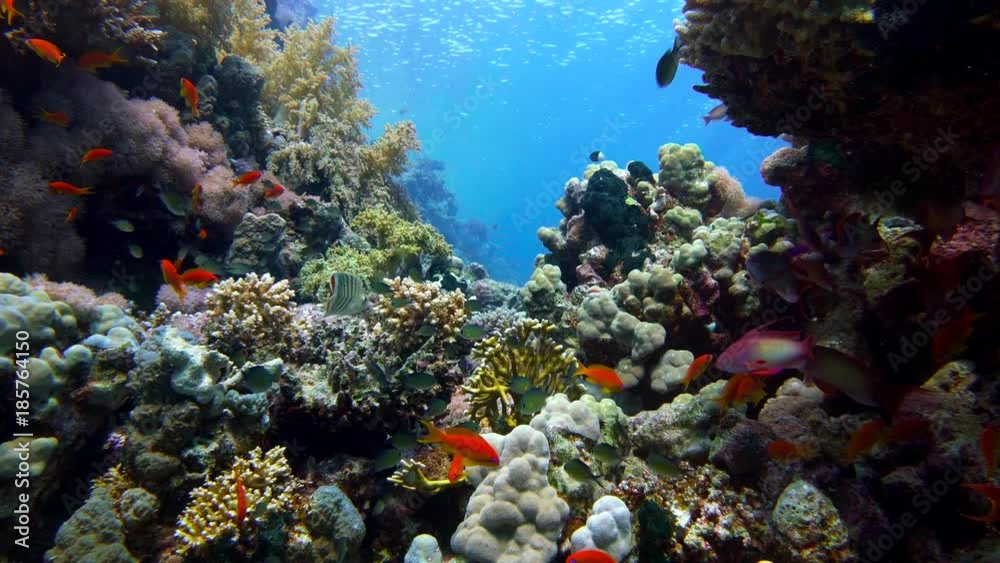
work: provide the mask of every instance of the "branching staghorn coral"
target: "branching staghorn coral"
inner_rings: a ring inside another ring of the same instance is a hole
[[[209,339],[229,356],[240,355],[247,359],[270,359],[284,351],[292,330],[294,292],[290,288],[287,280],[276,281],[269,273],[259,277],[256,273],[251,273],[241,279],[228,279],[218,284],[206,300],[207,320],[205,329]]]
[[[433,495],[443,490],[465,485],[469,480],[464,472],[454,481],[447,479],[432,480],[426,477],[423,471],[427,468],[425,464],[412,459],[405,459],[400,462],[401,468],[397,470],[387,479],[403,488],[416,491],[422,494]]]
[[[189,503],[181,515],[174,535],[180,541],[175,550],[178,555],[183,555],[192,550],[225,538],[235,537],[238,533],[237,518],[238,500],[236,474],[240,474],[245,490],[247,505],[247,518],[269,519],[280,515],[291,508],[293,481],[290,467],[284,455],[284,447],[271,448],[265,455],[258,446],[246,457],[237,459],[232,468],[210,479],[191,492]]]
[[[520,424],[527,424],[531,417],[518,411],[517,404],[509,389],[513,377],[526,377],[531,381],[531,385],[553,395],[566,389],[565,373],[575,365],[574,352],[553,340],[556,324],[528,318],[499,335],[492,336],[476,343],[471,355],[478,365],[466,384],[461,388],[471,396],[468,412],[473,421],[486,424],[496,432],[502,432]]]
[[[424,338],[416,333],[424,326],[433,327],[436,343],[454,343],[466,319],[464,294],[460,291],[443,291],[439,282],[418,283],[407,277],[384,280],[392,292],[380,300],[377,310],[383,319],[374,330],[376,334],[385,334],[393,346],[404,349]],[[405,301],[405,305],[394,307],[392,302],[397,299]]]

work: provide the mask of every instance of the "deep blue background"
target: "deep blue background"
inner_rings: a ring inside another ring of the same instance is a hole
[[[775,199],[779,191],[762,183],[758,170],[763,158],[785,143],[776,139],[756,137],[723,121],[705,127],[700,117],[719,102],[692,90],[702,73],[682,64],[672,85],[659,90],[653,77],[657,60],[674,41],[673,21],[680,17],[681,2],[638,1],[615,3],[536,1],[481,2],[466,0],[419,1],[406,0],[345,5],[340,2],[318,3],[319,16],[334,15],[338,22],[338,43],[357,46],[365,95],[380,110],[371,133],[376,136],[386,122],[411,119],[416,123],[426,157],[446,162],[446,183],[458,196],[460,218],[476,218],[493,227],[494,238],[504,249],[501,263],[490,264],[493,276],[519,284],[528,278],[535,256],[545,251],[534,234],[538,226],[556,226],[561,216],[553,206],[566,180],[583,172],[589,151],[600,150],[623,167],[628,160],[642,160],[656,172],[658,147],[668,142],[699,144],[706,158],[729,169],[750,195]]]

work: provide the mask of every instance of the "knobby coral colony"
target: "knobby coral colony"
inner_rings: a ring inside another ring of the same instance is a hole
[[[537,233],[547,251],[523,289],[489,279],[481,264],[464,265],[441,234],[423,222],[392,177],[407,169],[407,151],[418,146],[412,123],[393,124],[373,143],[363,135],[375,108],[357,96],[361,85],[353,50],[335,45],[332,19],[276,30],[263,0],[109,0],[46,5],[3,1],[9,75],[41,78],[4,86],[0,94],[0,272],[0,375],[16,384],[32,437],[0,443],[3,496],[31,521],[9,520],[18,536],[5,556],[55,561],[250,560],[441,561],[441,551],[474,562],[579,560],[622,561],[834,561],[903,559],[916,552],[926,561],[988,560],[997,550],[987,531],[1000,517],[996,467],[1000,418],[997,345],[985,325],[998,316],[1000,240],[995,145],[1000,114],[995,56],[1000,12],[983,4],[926,3],[913,13],[873,1],[822,3],[804,11],[789,3],[688,2],[671,56],[705,71],[703,91],[723,102],[733,123],[762,135],[793,135],[792,142],[763,161],[760,174],[783,191],[780,203],[747,199],[738,180],[694,144],[664,143],[652,168],[637,160],[620,167],[597,152],[555,205],[565,220]],[[338,301],[354,315],[326,317],[334,273],[359,278]],[[448,440],[422,445],[413,431],[419,419],[447,430]],[[61,499],[70,513],[46,509]]]

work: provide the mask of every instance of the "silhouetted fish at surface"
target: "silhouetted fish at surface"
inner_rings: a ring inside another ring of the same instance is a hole
[[[680,41],[679,36],[675,36],[675,40],[671,49],[667,50],[659,60],[656,67],[656,80],[659,87],[666,87],[673,81],[678,68],[680,56]]]

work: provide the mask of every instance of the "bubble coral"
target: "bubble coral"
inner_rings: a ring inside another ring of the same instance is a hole
[[[555,342],[552,336],[557,327],[549,322],[528,318],[503,333],[485,339],[477,343],[473,349],[472,356],[478,365],[467,382],[462,388],[470,397],[469,415],[476,422],[485,422],[496,431],[506,430],[530,421],[530,415],[519,412],[516,401],[510,391],[511,380],[515,377],[524,377],[530,380],[532,387],[539,388],[550,394],[561,392],[567,387],[563,375],[576,365],[573,350]]]
[[[284,447],[271,448],[265,455],[259,446],[246,456],[235,461],[233,468],[213,477],[191,492],[189,503],[181,515],[174,535],[179,541],[174,551],[182,556],[192,550],[238,534],[237,519],[237,495],[236,474],[240,475],[245,488],[248,518],[264,520],[283,514],[291,508],[293,480],[290,467],[284,455]]]

